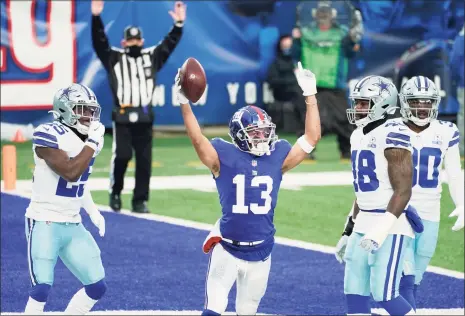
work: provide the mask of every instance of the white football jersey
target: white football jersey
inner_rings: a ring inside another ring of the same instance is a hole
[[[413,151],[410,141],[409,128],[402,122],[393,122],[393,120],[389,120],[364,135],[362,126],[358,128],[351,134],[351,157],[354,182],[353,182],[358,204],[360,211],[356,218],[354,232],[365,233],[374,226],[385,211],[392,196],[393,192],[388,173],[388,164],[384,154],[386,148],[398,148]],[[395,224],[391,229],[390,234],[399,234],[414,237],[413,231],[404,213],[398,219]]]
[[[412,159],[414,168],[412,194],[410,204],[415,207],[421,218],[427,220],[436,222],[440,222],[440,202],[442,189],[441,180],[443,169],[442,167],[445,156],[449,148],[455,145],[459,142],[459,132],[457,126],[451,122],[433,120],[428,128],[419,133],[417,133],[409,129],[411,142],[413,149]],[[401,121],[401,119],[396,119],[396,121]]]
[[[26,211],[26,217],[39,221],[65,222],[76,223],[81,222],[80,209],[82,206],[82,198],[84,191],[84,186],[92,171],[92,167],[95,157],[95,153],[87,170],[83,173],[78,181],[72,183],[68,182],[53,171],[44,160],[38,157],[35,151],[35,147],[47,147],[60,149],[66,152],[70,158],[77,156],[82,150],[84,146],[84,142],[67,126],[55,120],[53,123],[43,124],[39,126],[34,130],[33,137],[33,151],[35,166],[33,177],[32,194],[31,201]]]

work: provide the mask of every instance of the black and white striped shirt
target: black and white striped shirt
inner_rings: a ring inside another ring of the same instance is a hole
[[[179,42],[182,35],[182,24],[175,24],[166,37],[157,45],[142,49],[140,56],[133,57],[126,53],[123,49],[110,46],[104,30],[104,26],[100,16],[93,16],[92,21],[92,41],[95,52],[107,71],[111,88],[115,102],[115,106],[120,107],[132,106],[135,107],[151,105],[152,96],[156,81],[156,74],[163,66]]]

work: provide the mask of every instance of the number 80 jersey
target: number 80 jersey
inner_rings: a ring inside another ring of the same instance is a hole
[[[64,150],[70,158],[77,156],[82,150],[84,146],[84,142],[68,127],[56,121],[55,122],[41,125],[34,130],[33,139],[33,152],[35,165],[33,177],[32,192],[31,201],[26,211],[26,217],[41,221],[64,222],[78,223],[82,220],[79,213],[82,203],[82,199],[85,184],[91,173],[93,164],[95,157],[92,159],[88,168],[82,175],[79,180],[73,183],[68,182],[53,171],[44,160],[38,157],[35,151],[35,147],[45,147]]]
[[[361,211],[358,214],[355,222],[354,231],[361,233],[366,233],[377,221],[382,212],[386,210],[393,193],[393,189],[390,182],[388,171],[388,164],[385,154],[385,150],[389,148],[398,148],[407,150],[413,152],[410,140],[410,134],[409,129],[402,121],[388,120],[364,135],[363,127],[358,128],[351,134],[351,157],[353,177],[353,183],[358,205]],[[402,214],[389,233],[394,234],[401,234],[413,237],[413,231],[408,222],[404,214]]]

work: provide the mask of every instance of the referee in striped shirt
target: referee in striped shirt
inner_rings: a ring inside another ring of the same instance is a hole
[[[93,0],[91,5],[92,17],[92,40],[94,49],[98,57],[107,71],[115,106],[112,114],[113,126],[113,152],[111,169],[110,207],[116,212],[120,211],[122,204],[120,195],[124,185],[124,176],[134,148],[136,161],[135,184],[132,201],[132,211],[139,213],[148,213],[147,203],[149,195],[152,155],[152,136],[153,114],[151,104],[157,73],[163,66],[181,39],[186,12],[186,6],[180,1],[175,3],[174,10],[169,12],[174,21],[174,26],[165,38],[157,45],[145,48],[141,29],[135,26],[128,26],[124,31],[124,38],[122,42],[123,49],[111,47],[104,30],[104,25],[100,16],[104,5],[102,0]]]

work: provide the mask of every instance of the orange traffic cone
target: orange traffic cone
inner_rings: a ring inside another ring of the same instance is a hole
[[[21,133],[21,129],[18,129],[12,141],[17,143],[21,143],[26,141],[26,139],[24,137],[22,131]]]

